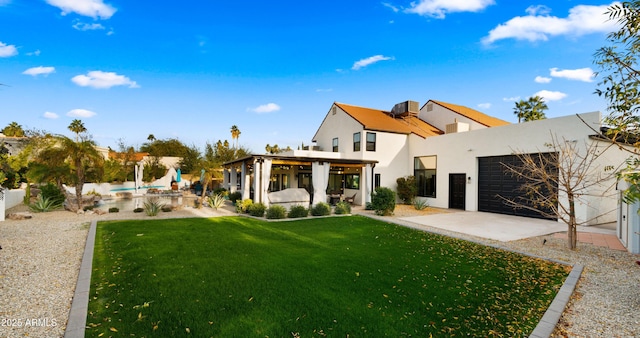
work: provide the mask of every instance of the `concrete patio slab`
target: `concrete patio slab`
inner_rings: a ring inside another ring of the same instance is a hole
[[[466,234],[478,237],[491,239],[505,242],[546,235],[558,232],[566,231],[566,225],[556,221],[538,219],[482,212],[464,211],[445,213],[420,216],[404,217],[399,219],[410,222],[423,225]]]

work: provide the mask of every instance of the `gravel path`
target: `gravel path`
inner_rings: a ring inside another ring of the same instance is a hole
[[[77,215],[63,210],[49,213],[35,214],[31,220],[6,220],[0,224],[0,337],[63,337],[89,225],[92,220],[150,218],[142,213],[124,212],[101,215]],[[640,337],[640,267],[634,263],[640,256],[581,243],[575,251],[568,250],[564,240],[554,238],[550,235],[505,243],[457,234],[434,228],[423,226],[424,230],[468,239],[483,243],[505,247],[513,250],[586,266],[575,294],[553,336],[560,337]],[[156,218],[199,217],[208,217],[233,214],[231,208],[214,213],[211,209],[186,209],[160,214]],[[432,212],[442,212],[435,209],[420,212],[399,205],[395,217],[403,217]],[[401,223],[397,218],[383,218],[383,220]],[[23,207],[17,207],[10,211],[24,211]],[[548,241],[542,245],[543,239]]]

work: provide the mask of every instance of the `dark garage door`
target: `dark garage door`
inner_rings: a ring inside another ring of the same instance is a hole
[[[500,156],[484,157],[478,158],[479,162],[478,191],[478,210],[480,211],[521,216],[539,218],[544,218],[537,212],[523,208],[515,209],[506,205],[502,199],[497,195],[513,200],[524,193],[519,190],[522,182],[507,172],[503,163],[513,165],[517,165],[520,161],[517,156],[513,155]]]

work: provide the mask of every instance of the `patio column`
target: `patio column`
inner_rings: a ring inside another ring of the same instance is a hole
[[[373,190],[372,189],[374,183],[373,180],[374,177],[373,172],[373,168],[370,164],[366,164],[363,168],[363,186],[364,190],[363,197],[363,205],[367,205],[365,204],[371,202],[371,194]]]
[[[237,190],[237,174],[236,167],[232,165],[230,175],[231,173],[230,180],[230,190],[229,188],[230,193],[236,192]]]
[[[256,201],[260,201],[261,195],[261,184],[262,178],[261,163],[259,159],[255,159],[254,162],[254,196],[253,200]]]
[[[229,190],[230,186],[229,188],[229,171],[226,167],[224,168],[223,169],[223,182],[222,187],[228,190]]]
[[[246,198],[250,198],[250,173],[245,162],[242,163],[241,176],[241,186],[243,199]]]
[[[326,203],[326,191],[328,183],[329,174],[330,168],[330,162],[323,162],[322,164],[319,162],[312,162],[312,177],[314,192],[313,200],[312,205],[316,205],[317,203],[324,202]]]
[[[272,160],[268,158],[265,158],[262,165],[262,188],[261,186],[262,191],[261,198],[260,202],[264,204],[267,207],[269,207],[268,192],[269,187],[270,183],[270,177],[272,162]]]

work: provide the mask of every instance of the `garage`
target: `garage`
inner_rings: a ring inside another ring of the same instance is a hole
[[[512,165],[519,165],[520,159],[515,155],[505,155],[501,156],[481,157],[478,160],[479,171],[478,176],[478,211],[537,218],[545,218],[537,212],[523,208],[514,208],[506,205],[504,201],[499,196],[503,197],[510,200],[516,200],[523,193],[519,190],[524,181],[510,174],[503,164]],[[548,218],[556,220],[556,218]]]

